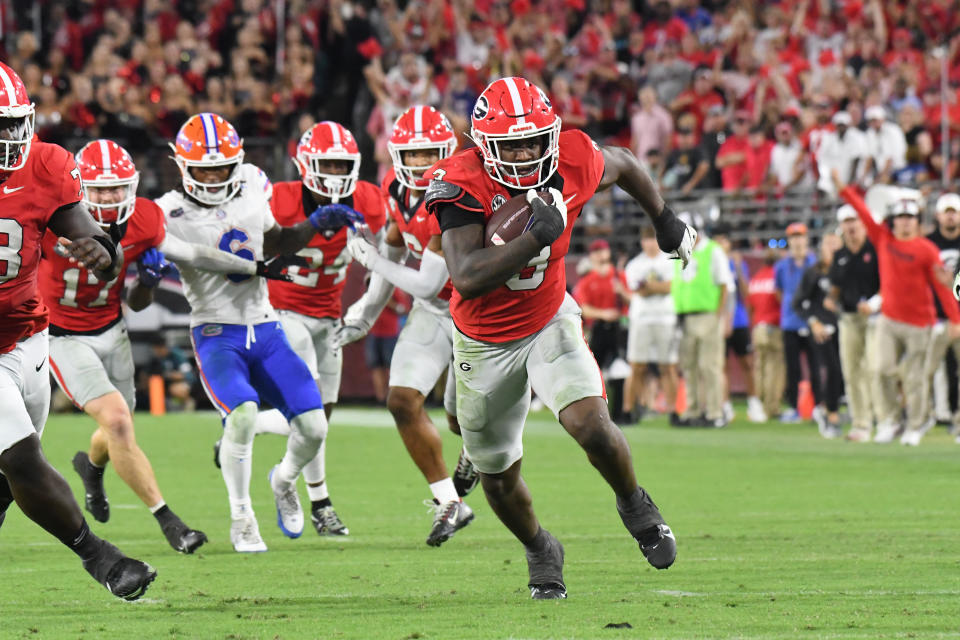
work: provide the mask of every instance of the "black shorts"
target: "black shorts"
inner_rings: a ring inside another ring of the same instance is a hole
[[[380,336],[368,335],[365,340],[365,358],[368,369],[383,368],[389,368],[394,350],[398,339],[396,336]]]
[[[735,355],[742,357],[752,353],[752,346],[749,328],[735,328],[726,340],[727,351],[732,350]]]

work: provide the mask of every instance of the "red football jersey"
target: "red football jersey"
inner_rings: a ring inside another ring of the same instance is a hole
[[[82,198],[80,175],[72,155],[60,146],[33,140],[25,166],[9,175],[0,188],[0,353],[11,352],[19,340],[29,337],[47,327],[47,310],[43,303],[38,286],[38,267],[41,255],[41,239],[51,216],[58,208],[79,202]]]
[[[51,326],[73,333],[92,333],[107,327],[120,317],[124,274],[108,282],[99,281],[90,271],[80,268],[53,250],[58,238],[48,230],[43,237],[43,259],[40,265],[39,285],[45,303],[49,309]],[[123,251],[125,265],[132,265],[146,250],[159,246],[165,238],[164,214],[152,200],[137,197],[134,213],[126,223],[126,228],[120,243]]]
[[[409,191],[399,183],[392,167],[385,176],[381,187],[388,209],[390,217],[398,227],[406,247],[417,260],[422,259],[423,250],[427,247],[432,237],[441,234],[439,224],[435,216],[428,214],[422,197],[415,202],[410,202]],[[437,296],[441,300],[449,300],[454,289],[449,279]]]
[[[275,308],[320,318],[327,317],[340,318],[342,305],[341,299],[346,277],[346,269],[352,258],[346,248],[347,232],[345,228],[329,235],[317,233],[297,255],[305,257],[316,267],[290,267],[289,272],[293,282],[273,280],[268,281],[270,300]],[[271,207],[275,220],[282,226],[290,226],[303,222],[316,207],[309,191],[298,181],[274,183]],[[367,224],[375,234],[386,224],[385,206],[379,187],[366,181],[358,181],[354,193],[344,203],[363,214]]]
[[[562,303],[566,292],[566,278],[563,258],[568,251],[573,225],[584,205],[595,193],[604,172],[603,156],[598,146],[580,130],[561,131],[559,138],[559,166],[555,175],[542,189],[552,186],[560,188],[568,210],[566,230],[553,244],[547,247],[521,271],[497,289],[477,298],[464,300],[455,289],[451,297],[451,311],[455,325],[464,334],[481,341],[500,343],[527,337],[542,329],[554,316]],[[485,224],[495,210],[513,196],[505,186],[493,180],[485,170],[479,149],[471,148],[442,160],[429,171],[431,178],[455,185],[482,204],[481,222]],[[434,200],[430,205],[433,212],[439,204],[452,200]]]

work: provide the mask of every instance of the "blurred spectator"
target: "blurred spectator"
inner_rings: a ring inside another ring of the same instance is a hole
[[[842,245],[842,240],[835,233],[827,233],[821,239],[819,260],[805,272],[794,295],[792,305],[795,312],[807,322],[818,367],[810,366],[811,381],[822,390],[821,396],[823,403],[814,408],[814,416],[819,432],[824,438],[833,439],[842,436],[839,414],[839,403],[843,388],[843,381],[837,337],[837,315],[832,304],[824,304],[830,289],[829,275],[835,253]]]
[[[899,112],[899,123],[905,137],[906,145],[906,165],[899,173],[897,177],[898,182],[906,184],[915,184],[924,182],[929,179],[929,163],[933,148],[933,139],[929,132],[926,128],[922,112],[919,108],[906,104]]]
[[[801,352],[805,353],[809,371],[817,371],[820,366],[810,338],[810,333],[805,321],[794,311],[793,298],[805,271],[815,263],[816,259],[809,249],[808,229],[804,223],[797,222],[789,224],[786,230],[788,255],[780,259],[775,266],[775,286],[781,298],[781,327],[783,338],[786,369],[786,400],[789,408],[781,414],[780,421],[786,423],[797,423],[800,419],[798,408],[798,392],[801,379]],[[816,404],[820,404],[821,395],[818,380],[815,378],[810,381]]]
[[[687,112],[694,114],[697,121],[696,132],[702,131],[707,112],[711,107],[718,106],[722,107],[724,103],[721,95],[715,89],[712,69],[705,67],[700,67],[695,72],[692,86],[681,92],[670,104],[670,109],[676,114]]]
[[[721,222],[716,224],[713,231],[715,240],[728,256],[732,279],[733,289],[728,297],[725,319],[725,357],[732,353],[743,376],[747,398],[747,417],[752,422],[765,422],[766,418],[761,401],[757,398],[754,382],[754,363],[753,348],[750,332],[750,321],[746,306],[746,299],[750,278],[749,268],[742,254],[733,248],[730,236],[730,226]],[[735,415],[729,397],[729,380],[726,381],[725,393],[724,414],[727,421],[731,421]]]
[[[624,276],[630,296],[627,360],[632,368],[624,387],[623,412],[635,418],[630,422],[637,422],[646,410],[643,390],[649,364],[656,365],[672,424],[677,422],[676,402],[678,347],[677,322],[671,291],[671,282],[674,276],[674,265],[667,255],[660,251],[653,227],[645,226],[641,233],[642,252],[628,262],[624,270]],[[639,417],[634,413],[639,403]]]
[[[721,173],[722,190],[729,192],[737,192],[746,186],[749,176],[747,172],[747,158],[751,146],[749,137],[750,121],[750,114],[745,111],[738,111],[733,122],[732,133],[722,144],[717,153],[715,164]]]
[[[627,300],[628,295],[621,281],[621,277],[612,263],[609,242],[599,238],[589,245],[588,252],[590,271],[578,281],[573,291],[573,296],[582,308],[582,315],[589,332],[589,345],[601,370],[607,369],[617,356],[620,343],[621,296]]]
[[[947,330],[950,341],[960,338],[960,311],[947,285],[950,276],[943,272],[937,248],[931,241],[919,235],[919,206],[915,200],[897,200],[891,205],[889,214],[892,219],[891,227],[878,223],[864,201],[853,187],[844,184],[835,170],[832,176],[840,196],[855,208],[877,252],[880,273],[881,315],[877,322],[875,345],[880,386],[877,432],[873,442],[890,443],[902,429],[901,444],[916,446],[933,423],[927,416],[928,385],[925,375],[925,361],[932,327],[937,319],[933,300],[935,293],[950,321]],[[906,409],[906,428],[901,428],[897,386],[902,386]]]
[[[866,137],[861,131],[852,126],[852,117],[845,111],[839,111],[833,115],[832,120],[835,130],[824,134],[816,155],[820,180],[818,188],[828,193],[833,194],[833,187],[830,177],[832,170],[837,169],[844,183],[860,183],[863,175],[862,163],[866,161],[868,154]]]
[[[656,62],[650,66],[647,73],[646,80],[655,90],[658,101],[662,104],[670,105],[689,84],[693,74],[693,65],[679,56],[679,40],[667,39],[659,50],[659,54],[656,58]],[[659,4],[670,4],[665,1]],[[650,42],[649,36],[645,41]]]
[[[771,154],[774,143],[766,137],[766,133],[763,127],[757,125],[752,128],[748,138],[749,144],[746,150],[744,167],[746,172],[745,185],[748,189],[756,190],[764,186],[769,171],[771,160]]]
[[[588,120],[586,113],[579,99],[571,93],[570,86],[566,78],[560,74],[554,77],[550,87],[551,93],[550,98],[557,113],[561,118],[563,130],[572,129],[581,129],[587,124]]]
[[[639,90],[638,96],[640,107],[631,117],[631,146],[638,159],[643,159],[651,149],[655,149],[664,154],[669,150],[670,140],[673,130],[673,122],[669,112],[658,103],[656,93],[652,87],[647,86]]]
[[[906,165],[907,143],[903,132],[898,124],[886,121],[886,110],[881,106],[875,105],[868,108],[865,113],[865,118],[867,122],[866,136],[867,152],[867,165],[864,173],[873,177],[873,182],[887,184],[895,180],[896,176]]]
[[[747,305],[749,309],[752,328],[751,338],[754,349],[754,385],[755,391],[762,404],[763,413],[755,412],[754,418],[763,421],[779,415],[785,383],[784,350],[780,321],[781,306],[778,292],[776,288],[774,265],[779,258],[776,249],[769,248],[764,252],[763,267],[756,272],[750,280],[748,286]]]
[[[926,237],[939,249],[939,255],[947,274],[954,275],[960,270],[960,196],[956,193],[945,193],[938,198],[935,208],[937,228]],[[952,340],[946,328],[949,318],[939,299],[934,299],[937,312],[937,321],[932,332],[925,368],[928,385],[932,385],[933,378],[939,368],[944,367],[947,353],[952,350],[955,356],[960,358],[960,340]],[[960,411],[955,411],[951,417],[950,424],[952,433],[960,432]]]
[[[722,168],[718,166],[716,161],[720,149],[728,137],[727,126],[727,113],[723,105],[713,105],[707,109],[704,124],[704,131],[700,146],[704,156],[712,163],[702,183],[702,188],[709,189],[720,189],[722,185]]]
[[[682,195],[689,195],[692,190],[699,188],[710,169],[709,161],[701,148],[696,145],[696,134],[692,128],[679,128],[676,132],[676,147],[667,158],[659,181],[666,190],[679,190]]]
[[[769,181],[771,185],[781,192],[797,187],[811,187],[809,168],[809,159],[800,142],[796,137],[792,124],[786,120],[778,124],[775,130],[776,142],[771,151],[769,170]]]
[[[841,229],[844,245],[835,255],[829,274],[831,291],[825,307],[839,313],[838,332],[840,359],[851,423],[847,439],[856,442],[867,442],[871,440],[878,390],[874,343],[876,317],[880,307],[878,262],[876,252],[866,235],[866,230],[853,208],[844,204],[837,211],[837,219]]]
[[[728,259],[721,246],[704,234],[702,221],[690,220],[699,233],[690,262],[684,270],[675,262],[675,273],[671,290],[676,312],[682,324],[682,335],[680,349],[680,362],[686,386],[687,408],[677,426],[704,426],[718,428],[727,425],[723,413],[724,376],[723,371],[725,342],[724,337],[725,322],[723,315],[729,290],[733,285]]]
[[[378,404],[385,404],[388,387],[390,364],[401,326],[400,319],[409,312],[411,300],[409,296],[399,289],[395,289],[387,305],[371,328],[365,340],[365,355],[367,367],[370,371],[376,400]]]
[[[163,335],[157,333],[151,335],[149,341],[151,348],[151,358],[146,368],[146,374],[151,375],[157,375],[163,378],[167,397],[184,411],[193,411],[196,405],[192,395],[192,388],[197,379],[190,359],[181,349],[169,345]]]

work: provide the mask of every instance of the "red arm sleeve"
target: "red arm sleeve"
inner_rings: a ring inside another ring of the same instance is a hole
[[[840,196],[857,211],[858,215],[865,226],[869,237],[872,243],[877,246],[880,239],[887,230],[883,225],[877,223],[865,202],[853,187],[849,185],[840,191]]]

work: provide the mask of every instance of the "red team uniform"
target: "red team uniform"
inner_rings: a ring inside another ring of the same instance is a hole
[[[124,285],[122,276],[109,282],[98,281],[89,270],[80,268],[53,250],[58,238],[48,230],[42,240],[43,260],[40,265],[40,289],[50,313],[51,335],[83,334],[99,333],[122,319],[121,298]],[[132,264],[148,249],[160,246],[165,236],[164,216],[162,210],[151,200],[137,197],[134,213],[126,224],[120,243],[123,253],[125,264]]]
[[[412,255],[418,260],[422,258],[423,251],[428,245],[433,236],[442,234],[436,217],[427,212],[423,198],[413,203],[409,202],[409,192],[397,180],[395,171],[392,167],[384,177],[381,188],[387,203],[389,214],[400,232],[405,245]],[[437,297],[442,300],[450,300],[453,290],[452,283],[448,280]]]
[[[553,318],[566,296],[566,278],[563,258],[568,252],[573,226],[584,205],[596,193],[604,168],[603,156],[597,145],[582,131],[571,130],[559,133],[559,162],[556,174],[544,188],[555,185],[559,188],[567,205],[567,225],[563,234],[516,276],[500,287],[478,298],[464,300],[455,289],[451,298],[451,310],[456,327],[468,337],[487,342],[503,343],[532,335],[543,328]],[[434,178],[460,187],[461,191],[455,200],[446,200],[483,216],[484,225],[497,208],[514,195],[502,184],[491,179],[485,170],[480,150],[474,148],[463,151],[440,163],[433,170]],[[468,203],[463,200],[463,195],[473,196]]]
[[[344,227],[328,237],[318,232],[298,254],[311,261],[311,267],[290,266],[289,271],[292,281],[270,280],[268,284],[271,303],[278,310],[288,310],[316,318],[340,318],[342,306],[341,300],[346,277],[346,270],[351,259],[346,247],[347,231]],[[303,222],[316,207],[309,192],[300,181],[274,183],[271,211],[280,226],[291,226]],[[358,181],[352,195],[343,202],[364,215],[367,224],[375,234],[385,226],[386,216],[380,190],[373,183]]]
[[[0,353],[7,353],[14,349],[18,342],[45,329],[48,324],[48,313],[38,286],[38,277],[41,252],[41,240],[50,217],[58,208],[79,202],[83,197],[80,179],[73,156],[62,147],[34,140],[24,167],[10,174],[0,190],[0,282],[0,315],[4,320],[0,327]]]

